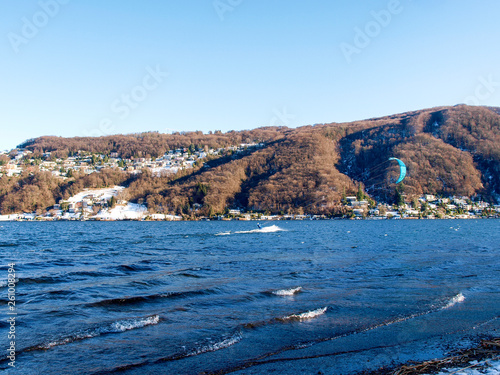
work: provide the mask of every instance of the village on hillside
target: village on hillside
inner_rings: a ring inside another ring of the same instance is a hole
[[[266,213],[246,211],[238,208],[228,209],[224,214],[209,218],[196,215],[196,211],[200,209],[200,205],[194,204],[192,215],[179,216],[153,212],[149,212],[145,205],[126,201],[120,196],[125,187],[117,186],[103,189],[87,189],[68,199],[60,201],[45,213],[28,213],[5,215],[0,215],[0,221],[65,220],[101,220],[105,221],[122,220],[260,220],[319,220],[344,218],[381,220],[386,219],[433,219],[444,218],[451,219],[496,218],[500,217],[500,205],[494,205],[480,200],[476,202],[465,196],[441,197],[427,194],[409,202],[403,194],[403,200],[397,205],[378,203],[361,195],[344,197],[343,202],[346,213],[341,217],[329,217],[325,215],[301,214],[289,214],[271,215]],[[18,176],[36,166],[42,171],[46,171],[63,180],[71,178],[75,172],[89,174],[95,173],[105,168],[116,168],[133,174],[142,173],[143,169],[150,170],[153,176],[176,174],[181,170],[193,168],[195,165],[202,166],[207,159],[231,153],[239,153],[251,148],[263,147],[262,144],[253,143],[216,149],[181,148],[167,152],[159,158],[122,158],[115,151],[108,155],[104,155],[79,152],[65,159],[55,158],[50,152],[46,152],[40,157],[34,157],[31,151],[23,149],[0,152],[0,176]]]
[[[196,164],[202,163],[209,157],[215,157],[229,153],[238,153],[250,148],[262,147],[262,144],[253,143],[216,149],[208,148],[201,150],[193,146],[186,148],[180,148],[168,151],[159,158],[146,158],[142,157],[132,158],[122,158],[118,152],[112,152],[108,155],[88,153],[80,151],[65,159],[57,158],[50,152],[45,152],[39,156],[35,157],[32,151],[24,149],[17,149],[10,151],[0,151],[0,176],[18,176],[27,170],[37,165],[41,171],[47,171],[60,178],[64,179],[72,177],[74,172],[81,172],[88,175],[106,168],[116,168],[133,174],[140,173],[144,169],[148,169],[156,176],[175,174],[183,169],[190,169]]]

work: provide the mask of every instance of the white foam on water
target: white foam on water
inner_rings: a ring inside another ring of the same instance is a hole
[[[227,348],[238,343],[243,339],[241,333],[237,333],[232,336],[225,338],[220,341],[213,343],[208,344],[194,350],[185,356],[194,356],[209,352],[212,352]]]
[[[302,289],[302,287],[298,287],[296,288],[289,289],[285,289],[274,291],[271,293],[278,296],[291,296],[301,291]]]
[[[141,328],[150,325],[155,325],[159,323],[159,315],[155,315],[142,319],[134,319],[118,321],[111,324],[111,328],[110,332],[122,332],[133,329],[137,328]]]
[[[461,302],[465,301],[465,298],[463,294],[461,293],[460,293],[455,296],[442,308],[443,310],[446,309],[450,308]]]
[[[436,308],[431,309],[423,312],[417,313],[412,314],[407,316],[398,317],[392,320],[374,325],[364,329],[358,332],[367,332],[376,329],[407,321],[413,319],[417,318],[450,308],[461,302],[465,301],[465,298],[462,293],[460,293],[450,299],[444,306]]]
[[[327,310],[327,307],[326,307],[318,309],[314,310],[313,310],[299,314],[293,314],[289,316],[282,318],[282,320],[301,320],[299,321],[305,320],[312,319],[324,314]]]
[[[251,230],[245,231],[236,231],[235,233],[239,234],[250,233],[271,233],[283,231],[287,231],[284,229],[283,229],[276,225],[270,225],[272,226],[265,227],[258,229]]]
[[[90,338],[95,337],[90,334],[82,335],[84,334],[79,334],[74,336],[62,339],[47,343],[47,344],[40,345],[34,349],[49,349],[53,347],[62,345],[87,338]]]
[[[221,232],[214,235],[218,236],[224,236],[229,235],[232,233],[229,231],[227,232]]]
[[[150,317],[135,319],[129,319],[117,321],[107,326],[87,330],[68,337],[37,346],[33,349],[49,349],[53,347],[63,345],[84,339],[97,337],[103,334],[124,332],[130,330],[144,327],[150,325],[154,325],[158,324],[160,320],[159,315],[155,315]]]

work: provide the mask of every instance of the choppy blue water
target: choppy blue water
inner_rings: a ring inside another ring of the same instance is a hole
[[[408,361],[439,357],[460,346],[468,347],[487,335],[500,336],[500,233],[498,220],[471,220],[401,221],[314,221],[265,223],[263,231],[256,231],[256,222],[96,222],[0,223],[0,297],[6,313],[8,262],[14,262],[18,280],[16,288],[16,368],[10,368],[5,354],[9,348],[7,314],[3,314],[0,326],[1,369],[13,374],[227,374],[263,374],[272,372],[284,374],[351,374]]]

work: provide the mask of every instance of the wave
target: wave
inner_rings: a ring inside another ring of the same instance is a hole
[[[302,289],[302,287],[296,287],[298,288],[285,289],[273,291],[272,294],[279,296],[291,296],[301,291]]]
[[[185,358],[197,356],[206,353],[213,352],[227,348],[240,342],[243,338],[241,331],[239,331],[233,334],[224,336],[217,341],[212,341],[190,349],[184,348],[181,352],[151,361],[146,360],[146,361],[119,366],[109,370],[105,373],[119,373],[136,368],[139,368],[148,365],[155,364],[159,364],[167,362],[171,362],[185,359]]]
[[[201,290],[181,292],[173,292],[142,296],[125,297],[121,298],[108,299],[90,303],[87,306],[98,307],[121,306],[130,305],[148,302],[154,302],[152,301],[168,298],[185,298],[193,296],[201,295],[205,295],[213,293],[213,290],[205,289],[207,290]]]
[[[75,276],[98,277],[103,277],[116,276],[113,274],[108,273],[93,271],[74,271],[76,272],[63,273],[53,276],[44,275],[40,276],[36,276],[20,278],[18,282],[25,285],[34,284],[53,284],[71,282],[72,280],[71,278]]]
[[[459,303],[463,302],[465,298],[461,292],[439,306],[425,311],[404,316],[396,317],[389,320],[366,327],[342,333],[332,337],[326,337],[300,343],[284,348],[273,353],[274,355],[291,350],[301,349],[313,346],[320,343],[337,340],[364,333],[380,328],[403,322],[423,316],[441,311],[452,307]],[[244,324],[242,328],[253,329],[270,324],[278,321],[285,322],[292,320],[299,321],[310,319],[323,315],[327,311],[327,307],[318,309],[298,314],[293,314],[283,318],[275,319],[265,322],[261,322]],[[496,317],[485,323],[493,321],[500,317]]]
[[[124,272],[128,273],[131,272],[148,271],[152,270],[152,268],[148,266],[143,266],[135,264],[128,265],[124,264],[117,267],[118,270]]]
[[[24,284],[53,284],[63,282],[65,281],[59,276],[40,276],[38,277],[29,277],[21,278],[19,279],[19,283]]]
[[[438,312],[444,310],[448,309],[465,300],[465,298],[461,292],[450,299],[446,301],[444,305],[440,307],[436,307],[429,310],[400,317],[372,326],[355,333],[367,332],[374,329],[383,327],[398,323],[403,322],[423,316]]]
[[[159,323],[160,319],[159,315],[155,315],[146,318],[137,320],[138,319],[133,319],[123,320],[112,323],[111,327],[113,332],[122,332],[133,329],[140,328],[150,325],[155,325]]]
[[[271,233],[283,231],[287,231],[284,229],[283,229],[276,225],[270,225],[272,226],[265,227],[258,229],[251,230],[245,231],[239,231],[233,232],[237,234],[252,233]]]
[[[272,318],[268,320],[258,321],[251,322],[242,324],[241,327],[245,329],[254,329],[265,326],[275,324],[283,323],[293,321],[301,321],[313,319],[326,313],[328,307],[312,310],[297,314],[292,314],[287,316],[276,318]]]
[[[377,323],[351,331],[346,332],[332,337],[327,337],[302,343],[298,346],[293,346],[283,350],[284,351],[298,349],[303,345],[307,347],[323,342],[336,340],[371,331],[376,329],[385,327],[435,313],[448,309],[465,300],[465,298],[461,292],[453,297],[445,301],[437,306],[433,306],[431,309],[415,313],[408,315],[391,318],[383,322]],[[243,324],[242,327],[246,329],[254,329],[271,324],[282,322],[309,320],[325,314],[328,308],[324,307],[319,309],[313,310],[298,314],[294,314],[280,318],[276,318],[266,321],[255,322]]]
[[[222,236],[231,235],[231,232],[229,231],[225,232],[222,232],[214,234],[217,236]]]
[[[448,303],[441,309],[444,310],[450,308],[461,302],[465,301],[465,298],[463,294],[461,293],[459,293],[448,301]]]
[[[294,320],[298,320],[300,321],[312,319],[322,315],[326,313],[327,309],[327,307],[323,307],[325,308],[321,308],[314,310],[313,310],[298,314],[294,314],[278,319],[283,321]]]
[[[187,353],[185,356],[186,357],[194,356],[209,352],[213,352],[219,350],[227,348],[238,343],[242,340],[242,336],[241,332],[238,332],[233,335],[222,339],[222,340],[204,345],[193,350]]]
[[[4,243],[0,243],[0,247],[17,247],[20,245],[15,243],[10,243],[2,242]]]
[[[94,278],[95,277],[103,277],[118,276],[118,274],[114,274],[106,272],[94,271],[74,271],[76,272],[71,272],[66,275],[71,276],[86,276]]]
[[[66,298],[66,299],[75,294],[75,292],[71,290],[51,290],[44,293],[50,297],[48,298],[57,298],[61,297],[62,298]]]
[[[180,273],[174,274],[174,276],[178,276],[190,278],[203,278],[203,276],[201,276],[186,272],[182,272]]]
[[[72,335],[51,341],[25,349],[25,351],[43,350],[47,350],[57,346],[69,344],[74,342],[92,338],[107,334],[119,333],[134,329],[141,328],[151,325],[155,325],[159,323],[160,319],[159,315],[154,315],[143,318],[119,320],[101,327],[97,327],[81,331]]]

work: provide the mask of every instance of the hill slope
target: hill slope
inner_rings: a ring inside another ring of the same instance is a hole
[[[170,213],[189,213],[195,205],[200,208],[199,215],[208,215],[222,212],[228,207],[274,212],[341,213],[344,209],[341,203],[342,196],[356,194],[360,186],[374,199],[391,202],[394,198],[396,187],[394,183],[398,169],[395,163],[388,161],[390,156],[402,159],[408,167],[408,173],[400,189],[410,197],[422,194],[480,196],[497,201],[500,194],[500,116],[496,108],[461,106],[439,107],[350,123],[333,123],[289,129],[285,127],[261,128],[255,130],[204,135],[200,132],[171,135],[153,133],[95,138],[73,138],[43,137],[28,141],[21,146],[38,154],[50,151],[63,158],[80,150],[104,154],[119,152],[124,157],[159,157],[168,149],[193,145],[200,147],[221,147],[253,142],[263,142],[265,146],[238,154],[225,156],[172,177],[154,177],[146,171],[136,178],[120,171],[110,171],[99,177],[81,176],[71,181],[60,181],[35,169],[18,178],[0,178],[0,208],[2,213],[47,208],[78,188],[93,187],[121,183],[126,185],[128,197],[135,201],[144,201],[152,211]]]

